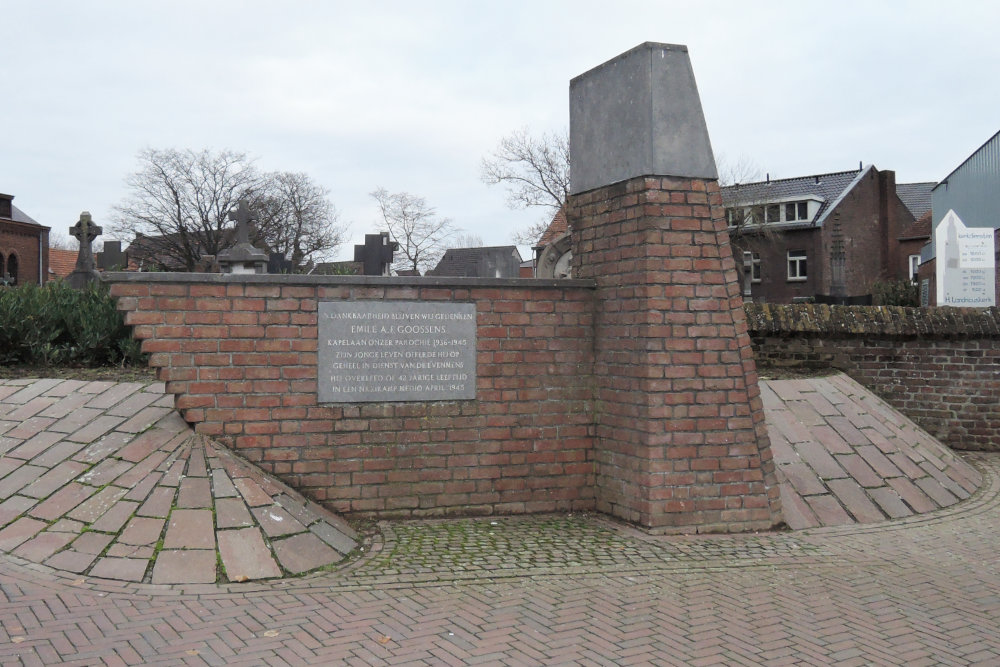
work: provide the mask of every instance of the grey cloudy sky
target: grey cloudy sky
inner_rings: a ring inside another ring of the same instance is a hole
[[[646,40],[688,45],[714,149],[731,160],[744,156],[775,178],[854,169],[860,161],[896,171],[898,182],[939,181],[1000,128],[1000,44],[996,41],[1000,4],[992,1],[682,2],[665,1],[339,2],[202,0],[165,2],[0,0],[5,35],[0,61],[2,140],[0,151],[0,192],[15,195],[15,205],[61,234],[87,209],[98,223],[108,221],[141,148],[233,149],[255,155],[262,170],[304,171],[329,190],[355,241],[381,227],[370,192],[379,186],[420,195],[460,227],[491,245],[508,244],[514,230],[539,219],[541,211],[508,211],[502,190],[479,181],[479,162],[505,134],[523,126],[538,134],[568,126],[568,80]]]

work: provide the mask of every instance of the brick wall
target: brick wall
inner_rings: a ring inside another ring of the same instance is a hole
[[[556,511],[594,509],[595,499],[592,453],[592,289],[580,281],[470,280],[385,278],[184,274],[109,274],[113,293],[170,393],[176,394],[176,408],[198,431],[227,443],[242,455],[336,511],[362,515],[399,516]],[[335,404],[317,404],[317,303],[322,300],[381,300],[466,301],[477,305],[477,399],[461,401]]]
[[[641,177],[572,196],[568,212],[573,238],[574,275],[596,282],[594,346],[597,411],[595,450],[599,510],[660,531],[738,531],[770,528],[780,520],[780,504],[751,350],[717,183],[699,179]]]
[[[0,279],[8,268],[8,263],[11,256],[16,256],[18,284],[39,284],[47,281],[48,263],[48,228],[40,226],[13,221],[0,220],[0,255],[3,259],[3,271],[0,271]],[[40,267],[43,276],[40,283],[39,278]],[[39,253],[41,240],[41,258]]]
[[[761,370],[834,368],[845,372],[880,395],[938,439],[956,449],[1000,451],[1000,309],[980,309],[822,306],[810,304],[792,305],[746,305],[746,312],[758,365]]]

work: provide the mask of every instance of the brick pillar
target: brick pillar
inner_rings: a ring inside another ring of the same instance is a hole
[[[571,142],[573,158],[573,188],[568,215],[572,231],[574,277],[593,279],[597,285],[595,323],[596,439],[595,448],[598,509],[658,532],[735,532],[770,528],[780,522],[780,502],[738,281],[723,214],[713,159],[685,47],[647,43],[574,80],[571,86]]]

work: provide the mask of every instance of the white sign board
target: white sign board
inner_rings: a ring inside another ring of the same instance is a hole
[[[992,228],[967,228],[953,210],[949,211],[935,228],[937,302],[938,306],[975,307],[990,307],[996,305],[994,232]]]

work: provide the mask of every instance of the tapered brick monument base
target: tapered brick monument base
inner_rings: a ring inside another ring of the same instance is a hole
[[[716,183],[702,179],[640,177],[573,196],[570,210],[576,275],[597,281],[595,352],[597,403],[595,455],[597,465],[598,509],[653,530],[684,532],[736,532],[771,528],[780,522],[780,503],[745,317]]]

